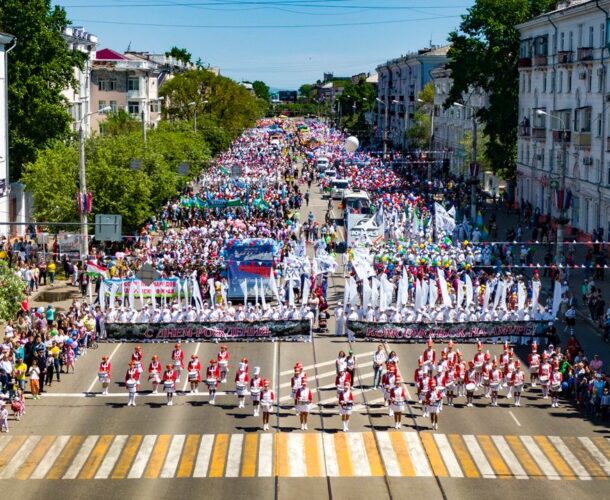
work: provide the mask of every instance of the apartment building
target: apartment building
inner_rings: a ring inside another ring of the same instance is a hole
[[[610,112],[610,85],[608,79],[607,29],[610,10],[610,0],[588,1],[581,0],[559,3],[556,10],[532,19],[518,26],[521,36],[519,67],[519,123],[517,200],[530,203],[543,214],[560,215],[554,197],[564,174],[566,190],[571,196],[571,203],[566,212],[571,226],[590,234],[595,228],[603,228],[606,236],[610,233]],[[563,145],[567,155],[562,154]]]
[[[9,188],[8,142],[8,74],[7,67],[8,51],[12,48],[14,41],[14,36],[0,32],[0,222],[5,223],[9,221]],[[0,224],[0,235],[6,235],[9,231],[9,227],[5,224]]]

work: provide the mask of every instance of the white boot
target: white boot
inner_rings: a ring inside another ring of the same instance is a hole
[[[389,416],[394,416],[394,411],[390,408],[389,412]]]

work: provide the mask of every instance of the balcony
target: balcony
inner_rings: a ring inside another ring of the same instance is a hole
[[[143,92],[142,92],[139,90],[128,90],[127,93],[127,98],[132,100],[144,98]]]
[[[610,137],[607,137],[607,142],[606,151],[609,152],[610,152]]]
[[[558,63],[561,64],[567,64],[572,62],[572,51],[559,51],[558,54]]]
[[[546,139],[546,128],[542,127],[532,127],[531,132],[532,130],[531,136],[532,138],[537,139]]]
[[[564,131],[558,130],[553,130],[553,141],[556,142],[561,142],[562,140],[562,132]],[[569,131],[565,131],[565,138],[566,142],[570,143],[571,141],[571,132]]]
[[[547,56],[545,55],[537,55],[533,57],[533,66],[546,66],[547,64]]]
[[[575,133],[573,137],[573,142],[574,146],[579,147],[590,147],[591,145],[591,132],[581,132],[579,133]]]
[[[591,47],[580,47],[582,48],[578,48],[577,55],[578,62],[579,61],[589,61],[593,59],[593,48]]]
[[[529,137],[531,134],[531,130],[529,126],[520,125],[519,128],[519,135],[522,137]]]
[[[518,63],[518,67],[521,68],[528,68],[532,66],[532,61],[531,57],[523,57],[519,59]]]

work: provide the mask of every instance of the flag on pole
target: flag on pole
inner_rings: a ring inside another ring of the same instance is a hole
[[[86,270],[87,274],[93,277],[100,276],[104,278],[108,278],[108,272],[107,268],[103,267],[104,266],[99,265],[92,261],[88,261]]]

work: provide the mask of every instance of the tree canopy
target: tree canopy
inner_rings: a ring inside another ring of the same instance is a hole
[[[430,144],[432,119],[431,118],[431,112],[433,111],[434,99],[434,84],[429,81],[418,94],[414,117],[409,128],[405,133],[405,136],[408,140],[411,147],[423,149],[428,149]]]
[[[450,61],[448,65],[452,73],[453,84],[445,105],[450,106],[454,101],[459,101],[475,87],[485,91],[489,97],[489,107],[477,111],[485,133],[489,138],[485,148],[487,157],[490,161],[493,171],[512,182],[516,175],[517,132],[518,122],[518,66],[520,35],[516,25],[549,10],[556,2],[552,0],[477,0],[464,16],[458,30],[453,32],[448,36],[451,47],[448,54]]]
[[[358,136],[365,144],[370,135],[370,128],[372,124],[368,118],[375,107],[376,93],[373,85],[363,79],[356,83],[350,81],[345,84],[342,94],[337,99],[341,108],[341,127],[345,128],[351,133]]]
[[[13,320],[20,309],[20,306],[25,297],[25,284],[22,279],[15,274],[14,270],[10,269],[6,261],[0,259],[0,319],[6,321]]]
[[[177,60],[182,62],[185,64],[192,64],[192,54],[185,48],[180,48],[173,46],[169,51],[165,52],[165,57],[172,57]]]
[[[3,0],[0,4],[0,31],[14,35],[18,41],[8,57],[8,111],[10,123],[9,132],[9,167],[11,180],[18,180],[21,176],[23,165],[36,159],[38,150],[43,149],[58,139],[64,140],[70,136],[72,119],[68,111],[66,98],[62,95],[62,90],[76,86],[74,67],[82,68],[87,56],[83,52],[70,50],[61,32],[70,24],[63,8],[51,5],[51,0]]]
[[[255,80],[257,81],[252,82],[253,89],[255,94],[258,98],[262,99],[266,102],[269,102],[270,98],[270,90],[267,84],[259,80]]]

